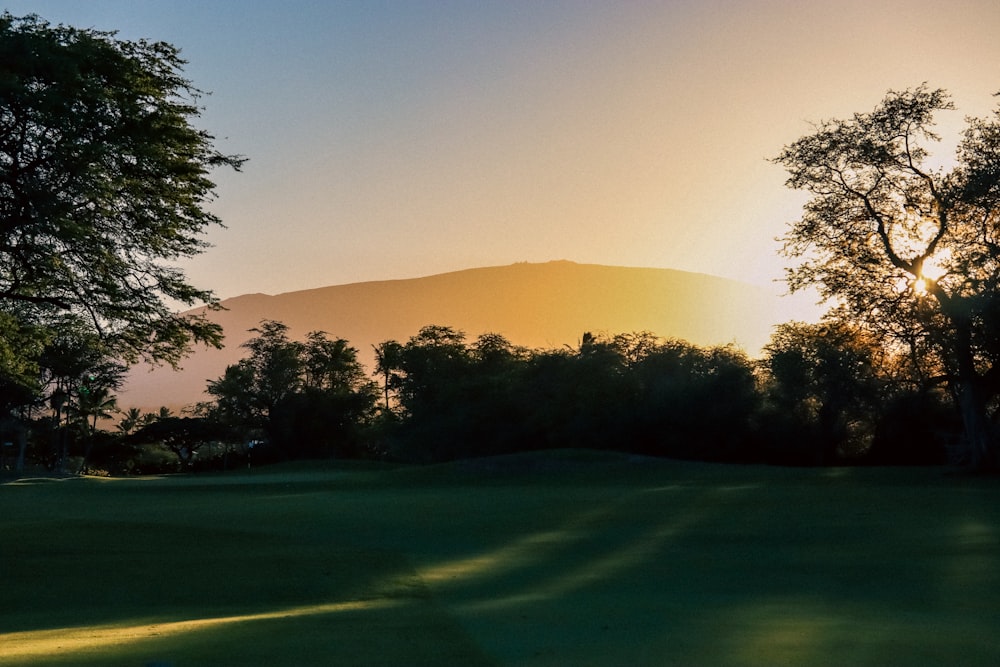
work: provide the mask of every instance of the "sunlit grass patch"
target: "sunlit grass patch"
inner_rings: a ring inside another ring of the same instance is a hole
[[[175,637],[223,626],[281,619],[292,619],[301,617],[379,609],[401,604],[400,600],[384,598],[377,600],[360,600],[338,603],[317,604],[299,607],[277,609],[273,611],[221,617],[211,617],[187,620],[132,624],[121,623],[8,633],[3,635],[4,642],[2,653],[4,660],[21,660],[25,662],[58,653],[79,654],[102,652],[116,648],[155,639],[171,639]]]
[[[418,601],[395,598],[384,598],[283,609],[244,615],[149,623],[145,622],[25,632],[1,635],[4,642],[0,652],[0,664],[63,665],[127,665],[156,663],[192,665],[317,665],[342,664],[361,665],[412,664],[416,665],[449,664],[485,665],[490,663],[444,613]]]

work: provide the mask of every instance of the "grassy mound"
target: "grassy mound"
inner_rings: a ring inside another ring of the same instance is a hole
[[[400,665],[939,664],[994,665],[1000,658],[1000,518],[996,480],[949,477],[934,469],[789,469],[677,463],[590,452],[550,452],[416,468],[328,463],[284,466],[230,474],[123,480],[85,479],[24,481],[0,485],[0,665]]]

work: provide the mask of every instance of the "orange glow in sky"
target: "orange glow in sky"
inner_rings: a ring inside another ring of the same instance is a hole
[[[194,83],[209,91],[202,125],[219,138],[219,148],[251,158],[242,174],[218,173],[219,198],[212,206],[228,226],[209,235],[214,248],[184,266],[194,283],[228,297],[251,292],[275,293],[343,283],[420,276],[471,267],[554,260],[696,271],[771,286],[784,267],[775,239],[798,214],[805,197],[785,189],[783,170],[767,161],[818,121],[873,109],[887,90],[927,84],[951,90],[958,109],[941,127],[952,138],[964,115],[989,114],[1000,86],[1000,4],[993,0],[848,0],[831,4],[782,0],[633,2],[561,1],[331,3],[174,0],[79,2],[52,0],[11,0],[5,6],[15,15],[35,12],[51,21],[120,31],[121,37],[162,39],[181,47]]]

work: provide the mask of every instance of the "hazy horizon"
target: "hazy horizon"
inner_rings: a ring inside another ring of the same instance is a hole
[[[475,268],[409,279],[369,281],[291,291],[275,295],[254,293],[223,300],[226,310],[205,313],[226,331],[226,347],[221,350],[198,348],[182,364],[182,369],[136,367],[119,395],[119,405],[154,410],[163,404],[175,410],[208,398],[203,393],[209,380],[221,377],[226,367],[247,354],[241,346],[265,318],[287,324],[290,338],[301,341],[310,331],[323,331],[332,337],[348,340],[369,373],[374,371],[373,346],[389,339],[404,343],[427,325],[449,326],[464,332],[470,344],[483,333],[500,333],[514,344],[531,349],[561,349],[578,345],[584,332],[607,335],[644,331],[701,345],[737,344],[754,357],[766,342],[774,325],[788,319],[787,308],[763,289],[728,279],[678,270],[586,264],[562,260]]]

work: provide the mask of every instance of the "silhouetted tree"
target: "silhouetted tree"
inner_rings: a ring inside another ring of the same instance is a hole
[[[222,377],[209,383],[208,392],[217,400],[211,413],[214,419],[249,438],[260,431],[265,434],[270,445],[290,457],[308,457],[357,454],[359,443],[358,426],[369,418],[377,396],[375,386],[368,381],[354,349],[341,339],[331,340],[323,332],[311,332],[305,342],[289,340],[287,326],[277,321],[265,321],[251,331],[258,335],[243,344],[250,354],[238,363],[228,367]]]
[[[390,396],[398,389],[400,378],[402,345],[395,340],[388,340],[373,346],[375,354],[375,374],[382,378],[382,393],[384,401],[383,412],[389,415],[392,411]]]
[[[997,436],[992,420],[1000,393],[1000,240],[997,223],[1000,200],[1000,111],[985,119],[970,119],[957,153],[957,165],[950,170],[929,165],[927,143],[940,140],[932,131],[934,114],[954,108],[946,92],[922,87],[900,92],[890,91],[872,112],[820,123],[812,133],[787,146],[775,160],[789,171],[788,186],[807,191],[811,197],[800,220],[792,224],[784,242],[787,255],[804,260],[787,274],[792,290],[817,285],[825,297],[839,301],[854,320],[886,335],[917,329],[929,342],[960,405],[971,466],[982,471],[997,467]]]
[[[241,362],[227,367],[221,377],[208,383],[207,392],[213,399],[206,411],[211,418],[228,429],[232,436],[239,440],[248,440],[255,431],[261,430],[267,416],[261,410],[255,395],[253,369],[249,363]]]
[[[208,174],[216,166],[239,167],[243,159],[215,151],[212,136],[190,124],[200,115],[199,92],[182,74],[183,61],[175,48],[163,42],[118,40],[113,33],[51,25],[34,16],[16,18],[7,13],[0,16],[0,214],[0,308],[27,324],[48,324],[55,317],[69,313],[79,316],[120,359],[144,358],[176,363],[193,341],[219,345],[222,329],[201,316],[175,315],[175,304],[217,303],[212,293],[192,287],[176,267],[176,260],[197,254],[206,246],[197,235],[220,221],[204,207],[214,193]]]
[[[882,372],[884,350],[872,336],[859,328],[840,321],[829,319],[819,324],[789,323],[778,326],[764,350],[762,365],[766,373],[765,388],[770,446],[785,449],[784,455],[795,461],[823,465],[834,463],[847,454],[867,450],[879,418],[888,378]]]
[[[87,422],[96,413],[103,414],[113,402],[113,392],[120,387],[126,367],[113,357],[113,350],[77,316],[63,316],[49,332],[49,338],[37,360],[40,373],[40,397],[47,400],[53,411],[53,421],[56,428],[55,465],[61,472],[68,454],[72,436],[79,435],[88,447],[92,444],[93,432]],[[81,426],[75,434],[69,432],[69,427],[73,422]]]
[[[660,349],[663,342],[656,334],[647,331],[614,334],[610,342],[626,365],[632,367]]]
[[[470,350],[473,360],[484,370],[490,370],[494,369],[506,371],[511,363],[525,360],[529,353],[522,347],[515,345],[501,334],[493,332],[480,335],[472,345]]]
[[[399,359],[400,376],[398,393],[401,406],[410,414],[424,410],[432,410],[444,405],[454,394],[454,380],[460,376],[469,360],[464,333],[447,326],[430,325],[424,327],[403,346]]]
[[[364,369],[357,359],[357,351],[342,339],[329,339],[323,332],[311,332],[301,348],[303,371],[301,390],[286,400],[282,412],[287,422],[284,428],[295,442],[296,456],[313,457],[339,456],[354,457],[363,454],[360,427],[368,422],[377,398],[377,389],[367,378]]]
[[[29,326],[17,318],[0,311],[0,429],[12,436],[17,443],[17,451],[14,468],[19,472],[23,470],[27,448],[29,423],[32,412],[42,400],[42,376],[39,361],[48,338],[48,331],[34,326]]]
[[[399,370],[403,415],[395,434],[399,455],[419,460],[435,460],[547,448],[599,448],[718,460],[751,458],[752,421],[759,402],[752,365],[743,353],[729,347],[703,349],[677,342],[663,342],[648,332],[610,337],[586,332],[575,349],[528,351],[517,347],[498,334],[485,334],[469,347],[460,333],[446,327],[427,327],[403,345]]]
[[[89,434],[97,430],[98,421],[112,418],[117,411],[117,398],[111,394],[111,387],[98,384],[96,376],[89,375],[83,379],[75,402],[71,403],[68,411],[70,418],[78,421],[82,432]]]
[[[955,409],[952,397],[940,387],[932,387],[925,390],[904,389],[888,397],[881,409],[878,424],[865,462],[880,465],[939,465],[947,462],[947,449],[962,429],[960,416]]]
[[[752,427],[759,400],[752,364],[743,352],[731,346],[703,348],[679,340],[668,340],[651,347],[634,363],[633,374],[638,385],[632,433],[636,448],[651,454],[706,460],[751,460],[757,456],[752,448]]]
[[[192,468],[196,456],[203,447],[222,436],[219,425],[208,418],[200,417],[188,417],[164,416],[144,426],[135,433],[132,440],[142,444],[158,444],[168,448],[177,458],[180,470],[188,470]]]
[[[69,403],[67,407],[67,419],[76,423],[78,433],[85,443],[85,448],[77,472],[82,474],[86,470],[98,433],[98,420],[111,419],[118,410],[117,399],[112,393],[111,387],[103,384],[99,384],[96,376],[88,375],[83,381],[75,401]]]
[[[621,351],[610,338],[586,332],[582,336],[578,351],[567,359],[570,363],[563,368],[569,375],[564,378],[565,390],[570,401],[568,431],[565,435],[566,446],[605,449],[629,448],[626,436],[626,424],[635,399],[635,387]]]
[[[140,421],[142,418],[142,414],[139,408],[133,407],[125,411],[121,419],[117,425],[118,430],[124,435],[129,435],[140,426]]]
[[[460,422],[467,423],[470,418],[463,392],[464,380],[469,377],[470,353],[466,346],[464,333],[448,326],[430,325],[424,327],[399,348],[396,369],[392,371],[396,377],[397,395],[400,417],[405,420],[405,429],[397,434],[398,448],[405,456],[418,460],[453,458],[467,443],[462,442],[467,427]]]

